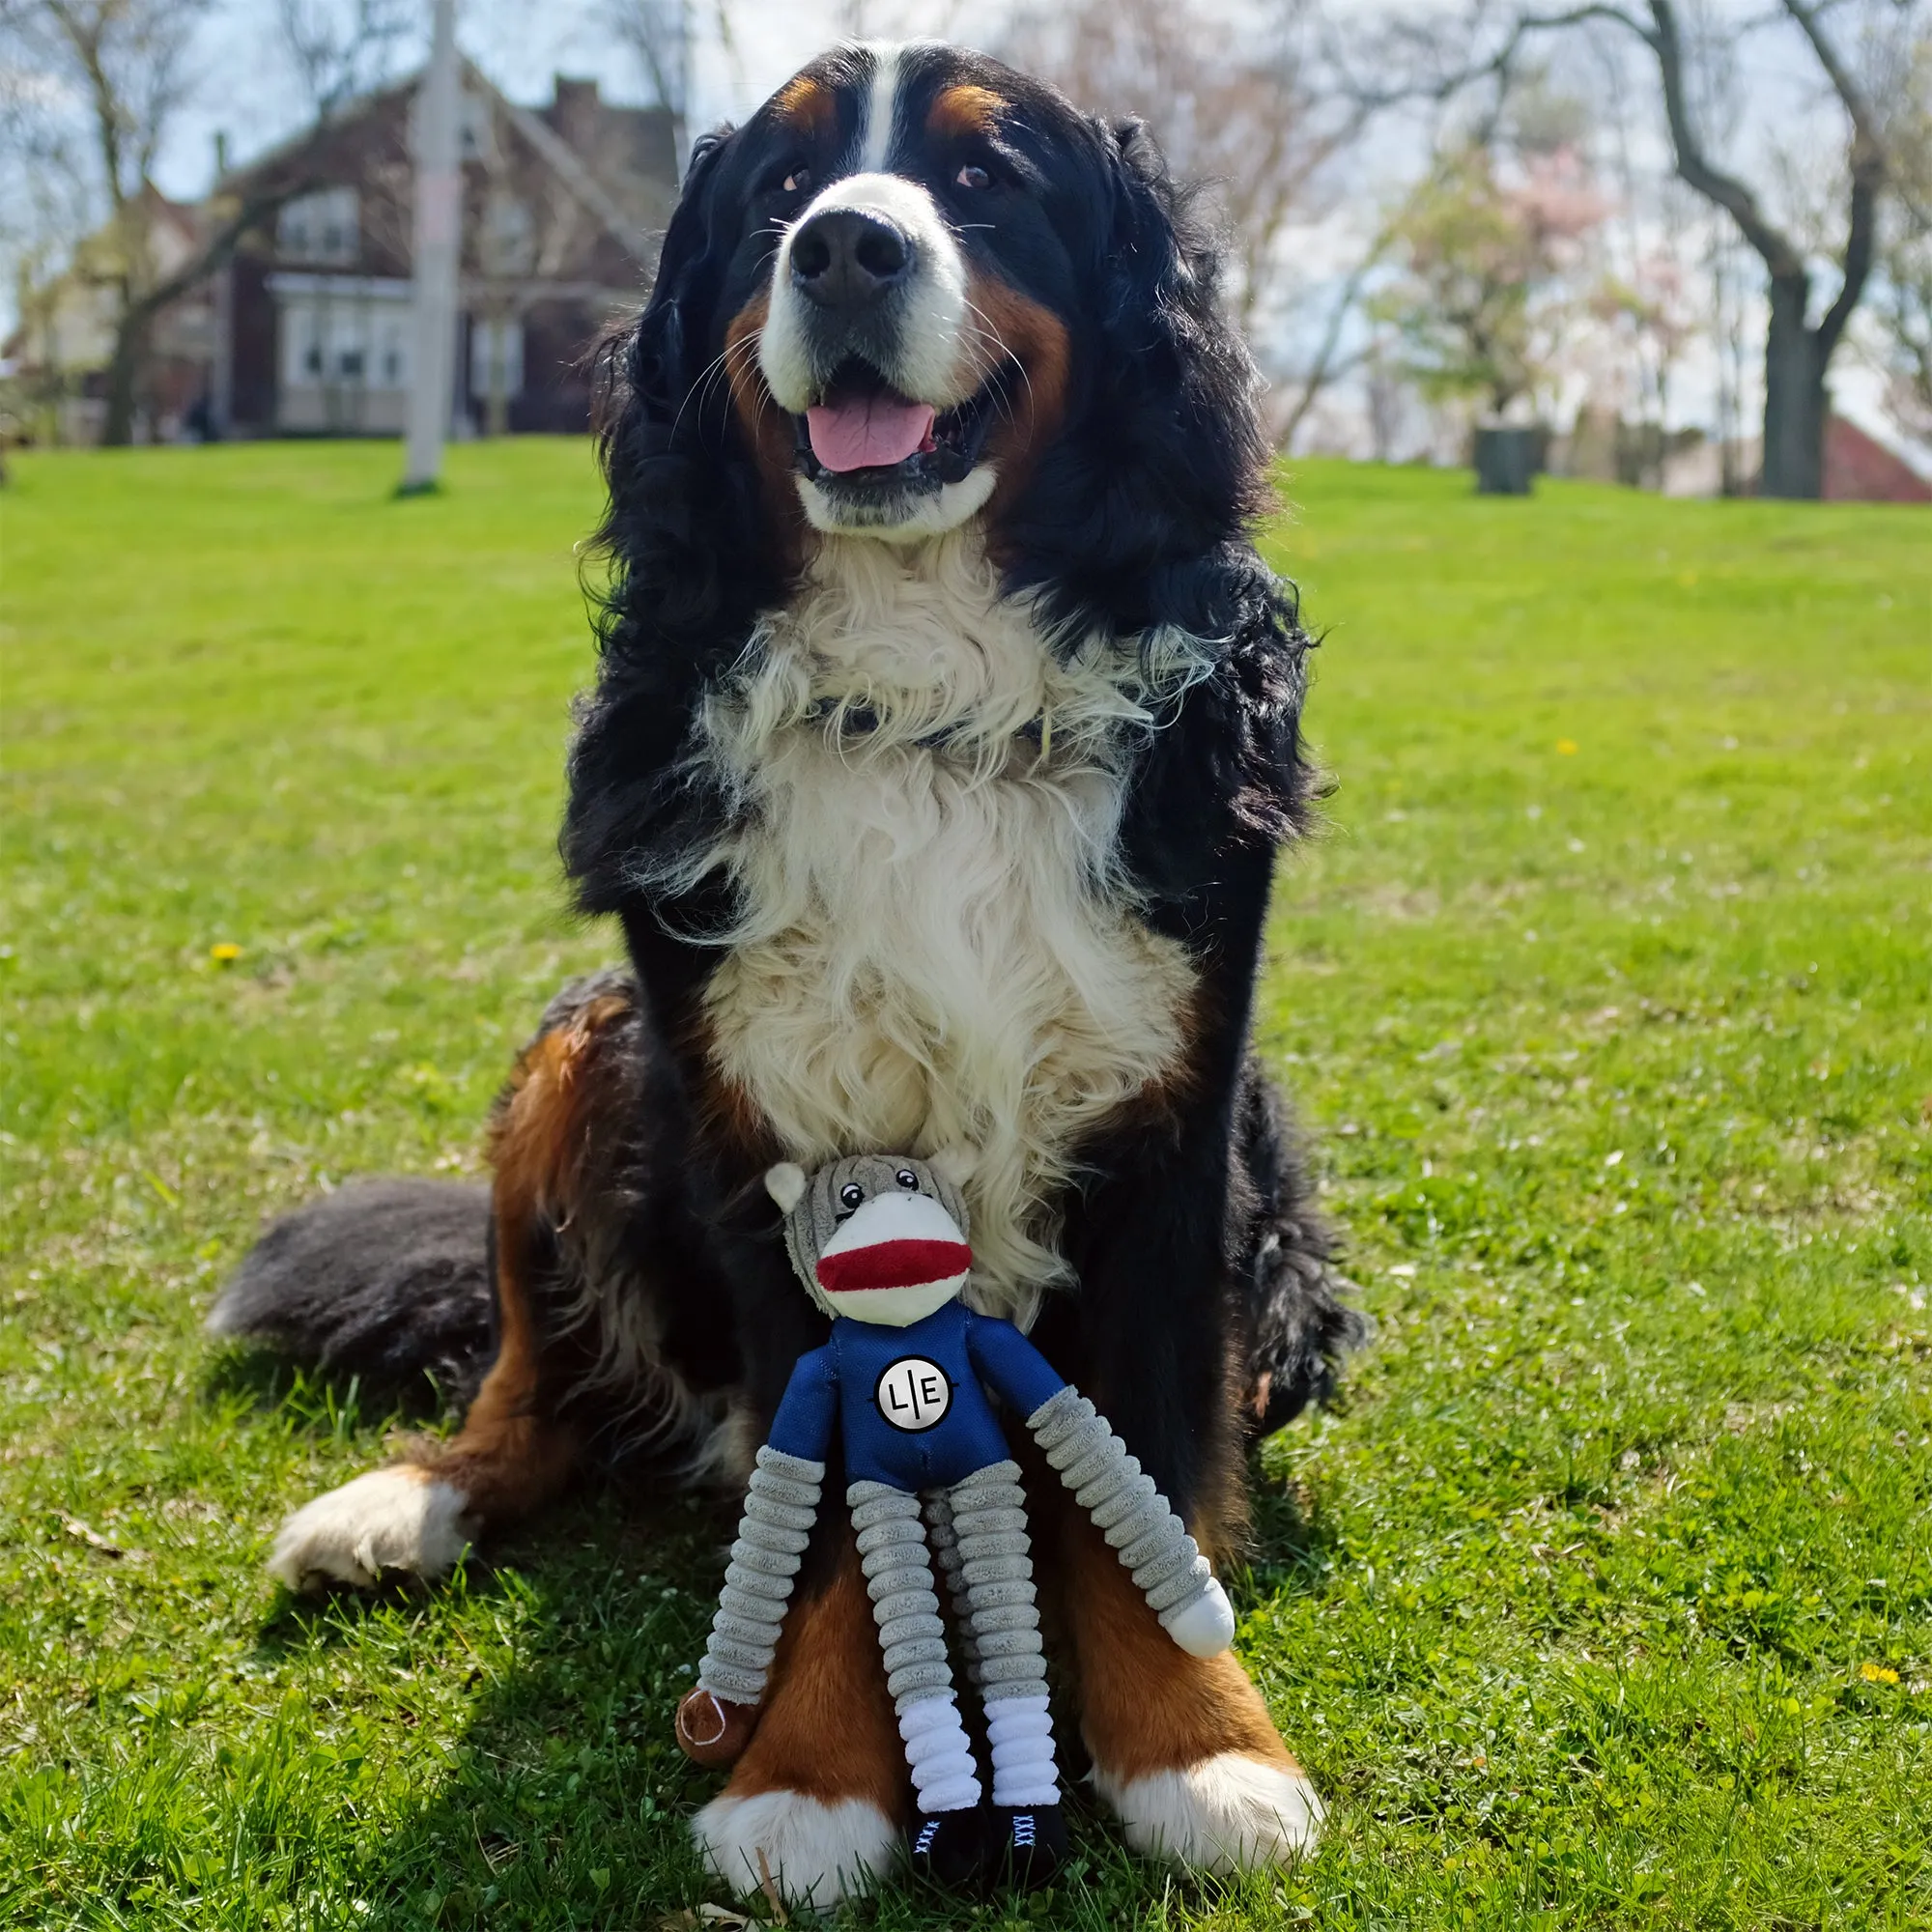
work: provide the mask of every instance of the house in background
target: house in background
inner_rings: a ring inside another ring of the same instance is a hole
[[[677,191],[676,125],[668,110],[610,105],[593,80],[554,79],[553,101],[535,110],[513,103],[466,63],[460,111],[464,209],[454,413],[457,432],[582,431],[588,425],[591,378],[584,359],[611,323],[641,300]],[[281,206],[270,229],[249,236],[215,281],[216,343],[209,372],[208,423],[215,435],[397,435],[404,429],[410,383],[413,174],[412,128],[418,79],[373,95],[341,117],[223,180],[216,192],[239,197],[298,162],[312,188]]]
[[[13,433],[69,443],[97,441],[106,415],[106,372],[114,348],[116,290],[124,266],[124,237],[112,223],[80,241],[62,271],[38,281],[21,279],[16,326],[0,350],[16,393],[10,400],[26,408],[25,419],[13,422]],[[149,421],[180,427],[207,392],[215,345],[215,317],[211,287],[204,283],[162,311],[151,331],[147,377]],[[201,251],[205,243],[204,208],[172,201],[150,186],[143,194],[138,213],[154,274],[168,277]]]
[[[199,249],[219,210],[301,186],[241,242],[230,261],[156,317],[136,433],[156,441],[187,436],[399,435],[405,426],[411,379],[416,77],[372,94],[220,181],[199,208],[156,200],[149,227],[157,271],[166,274]],[[459,96],[464,213],[452,417],[455,433],[581,432],[588,426],[592,382],[585,360],[611,323],[641,303],[677,191],[677,127],[668,110],[611,105],[593,81],[555,77],[550,103],[530,109],[510,100],[466,62]],[[83,242],[64,273],[22,295],[21,325],[4,352],[54,435],[77,442],[98,437],[114,327],[110,234]]]

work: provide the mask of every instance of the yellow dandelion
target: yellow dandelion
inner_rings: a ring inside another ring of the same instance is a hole
[[[214,961],[223,965],[231,964],[240,958],[242,949],[237,944],[230,942],[219,942],[210,948],[210,957]]]
[[[1875,1683],[1895,1684],[1900,1681],[1898,1671],[1890,1667],[1866,1662],[1860,1666],[1860,1674],[1865,1681]]]
[[[1557,753],[1562,755],[1575,755],[1579,749],[1576,740],[1565,737],[1557,739],[1555,747]]]

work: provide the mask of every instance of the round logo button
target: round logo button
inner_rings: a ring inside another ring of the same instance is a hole
[[[894,1427],[905,1433],[921,1433],[933,1427],[946,1416],[952,1402],[952,1386],[945,1371],[927,1358],[909,1356],[893,1361],[880,1375],[872,1397],[881,1416]]]

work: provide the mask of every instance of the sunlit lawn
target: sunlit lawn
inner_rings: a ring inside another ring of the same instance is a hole
[[[1932,517],[1912,510],[1672,503],[1577,485],[1516,503],[1474,499],[1461,475],[1307,465],[1275,549],[1324,632],[1310,724],[1338,783],[1322,839],[1284,870],[1262,1028],[1266,1054],[1299,1096],[1377,1333],[1337,1407],[1266,1444],[1240,1646],[1334,1808],[1327,1849],[1298,1872],[1218,1888],[1140,1863],[1083,1807],[1079,1863],[1049,1898],[966,1908],[893,1890],[844,1916],[867,1926],[1903,1926],[1932,1923]],[[475,1169],[481,1118],[507,1058],[562,975],[614,955],[611,938],[567,918],[553,847],[569,697],[591,668],[573,554],[597,501],[585,446],[533,440],[457,450],[444,498],[393,503],[390,447],[288,446],[21,458],[0,505],[6,871],[0,1116],[0,1921],[34,1926],[696,1927],[708,1891],[677,1822],[713,1786],[669,1746],[669,1711],[707,1621],[724,1518],[676,1501],[593,1495],[427,1596],[292,1605],[259,1568],[279,1513],[378,1457],[392,1398],[296,1381],[201,1341],[198,1314],[268,1212],[358,1171]]]

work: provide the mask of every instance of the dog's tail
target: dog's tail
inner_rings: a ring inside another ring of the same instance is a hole
[[[496,1350],[488,1185],[408,1179],[355,1181],[273,1222],[226,1285],[206,1321],[210,1333],[262,1342],[310,1365],[400,1385],[427,1373],[443,1396],[463,1406],[473,1396]]]

